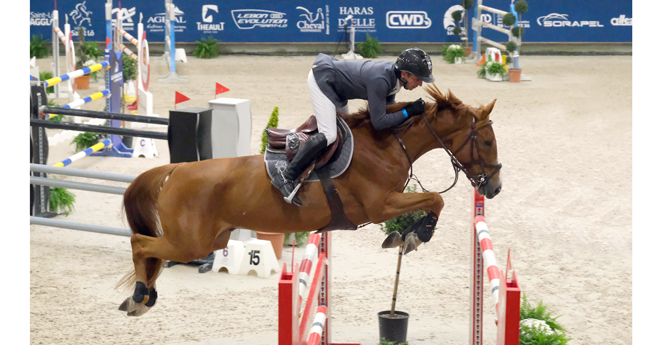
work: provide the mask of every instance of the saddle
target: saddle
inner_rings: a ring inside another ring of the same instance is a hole
[[[312,114],[303,124],[296,128],[291,130],[275,128],[266,128],[268,143],[273,149],[285,149],[286,156],[289,163],[293,159],[302,145],[312,136],[318,133],[316,117]],[[344,136],[338,125],[337,132],[337,138],[316,161],[314,165],[316,169],[324,166],[333,156],[336,151],[341,151],[344,140]]]
[[[303,183],[314,171],[322,185],[332,215],[330,223],[317,232],[323,232],[340,229],[351,230],[358,229],[345,215],[342,202],[332,179],[331,173],[332,167],[330,163],[336,164],[338,159],[342,161],[342,149],[347,137],[350,138],[349,146],[350,150],[347,165],[352,155],[352,137],[349,129],[342,120],[338,118],[337,138],[316,161],[306,168],[300,179],[299,183]],[[268,171],[269,154],[284,150],[286,161],[290,162],[295,156],[304,143],[312,136],[318,133],[316,118],[313,114],[300,126],[291,130],[272,128],[267,128],[268,148],[265,157]],[[347,131],[345,136],[343,130]],[[340,175],[344,170],[339,171]]]

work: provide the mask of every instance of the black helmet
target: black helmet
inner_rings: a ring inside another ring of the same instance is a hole
[[[431,83],[435,81],[435,79],[432,74],[432,63],[430,57],[422,50],[418,48],[410,48],[403,51],[399,56],[394,67],[400,71],[405,71],[416,76],[424,82]]]

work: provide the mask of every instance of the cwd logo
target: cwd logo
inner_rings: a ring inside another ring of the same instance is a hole
[[[386,13],[386,19],[387,27],[391,29],[425,29],[431,27],[432,22],[428,16],[427,12],[423,11],[390,11]]]
[[[614,26],[632,26],[633,24],[633,19],[631,18],[625,18],[627,17],[623,14],[622,14],[617,18],[612,18],[611,20],[611,24]]]

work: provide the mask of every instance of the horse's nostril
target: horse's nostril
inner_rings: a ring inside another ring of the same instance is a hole
[[[498,195],[500,193],[501,189],[501,187],[499,187],[494,191],[494,195]]]

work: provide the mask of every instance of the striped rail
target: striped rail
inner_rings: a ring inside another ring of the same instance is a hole
[[[487,273],[488,274],[492,297],[497,311],[498,310],[500,278],[500,274],[488,229],[485,219],[481,216],[477,216],[474,221],[478,239],[481,249]]]
[[[319,345],[325,328],[325,323],[327,316],[327,307],[322,305],[317,308],[317,312],[312,325],[307,343],[307,345]]]
[[[107,139],[94,145],[89,148],[74,155],[60,162],[52,165],[55,167],[64,167],[81,158],[89,155],[102,149],[106,147],[110,147],[111,145],[110,139]]]
[[[81,76],[89,74],[98,71],[102,69],[109,69],[109,62],[105,61],[103,62],[89,66],[61,76],[52,78],[44,81],[44,85],[46,88],[51,86],[56,85],[64,81],[71,79],[75,79]]]
[[[60,40],[65,46],[66,47],[67,42],[66,38],[64,34],[58,27],[54,27],[53,30],[58,36]]]
[[[307,293],[308,286],[309,276],[312,267],[314,263],[318,258],[318,247],[320,239],[320,235],[313,233],[309,235],[308,242],[304,256],[300,266],[299,283],[299,304],[302,305],[303,296]]]
[[[60,108],[68,109],[75,108],[95,100],[99,99],[103,97],[110,97],[111,95],[110,91],[108,90],[104,90],[99,92],[98,92],[86,97],[70,103],[63,106]]]

